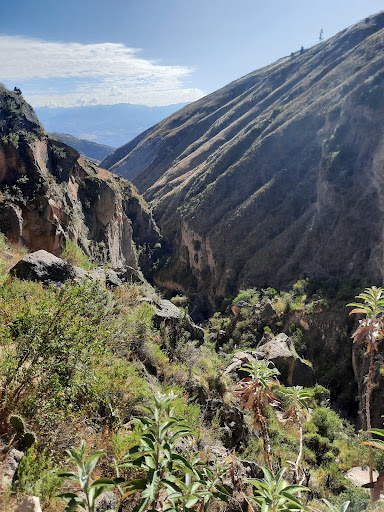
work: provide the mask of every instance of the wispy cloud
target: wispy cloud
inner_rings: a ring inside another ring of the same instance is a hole
[[[26,99],[34,106],[76,106],[80,105],[126,103],[144,104],[150,106],[192,101],[204,95],[203,91],[195,88],[184,88],[184,81],[194,70],[190,68],[181,66],[167,66],[138,57],[140,50],[126,47],[122,44],[110,43],[87,44],[52,42],[16,36],[0,36],[0,81],[20,86]]]

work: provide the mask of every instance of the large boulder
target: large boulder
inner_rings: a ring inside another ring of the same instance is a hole
[[[289,339],[286,334],[282,333],[269,340],[264,344],[253,351],[243,351],[235,353],[230,364],[223,373],[229,375],[235,380],[239,380],[250,375],[242,368],[247,364],[257,360],[264,359],[273,363],[280,373],[280,379],[284,384],[291,385],[313,386],[315,382],[314,372],[310,364],[298,356],[294,350],[289,344]]]
[[[25,496],[23,500],[18,506],[15,511],[16,512],[42,512],[42,510],[40,504],[40,500],[38,497],[34,496]]]
[[[357,466],[352,468],[346,473],[345,477],[353,486],[360,487],[370,482],[369,467],[365,465],[361,466]],[[375,482],[380,474],[377,471],[373,470],[373,481]]]
[[[266,359],[272,362],[280,372],[282,381],[290,386],[297,385],[305,386],[309,387],[315,385],[315,379],[312,367],[309,363],[300,358],[289,343],[289,338],[285,333],[281,333],[276,336],[257,349],[257,354],[258,358]]]
[[[72,265],[44,250],[40,250],[27,255],[16,264],[10,271],[10,275],[21,279],[42,282],[46,284],[51,283],[63,283],[69,281],[77,280],[82,285],[86,279],[92,279],[91,275],[83,269]]]
[[[153,299],[144,299],[155,306],[155,313],[153,318],[155,325],[157,324],[158,326],[162,323],[172,326],[176,326],[179,322],[185,330],[191,334],[191,338],[197,340],[202,341],[204,338],[204,329],[196,325],[192,320],[190,316],[181,309],[174,305],[171,301],[164,299],[155,300]]]
[[[224,372],[224,375],[229,375],[235,380],[240,380],[250,375],[244,370],[243,367],[244,365],[252,362],[258,359],[249,351],[241,351],[234,354],[231,362]]]

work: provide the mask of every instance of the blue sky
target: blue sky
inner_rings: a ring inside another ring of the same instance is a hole
[[[325,39],[352,24],[384,8],[383,0],[324,0],[317,2],[305,0],[113,0],[20,0],[16,3],[2,1],[0,7],[0,81],[9,87],[20,86],[27,100],[34,106],[69,106],[128,102],[153,106],[191,101],[304,46],[308,47],[316,43],[322,28]]]

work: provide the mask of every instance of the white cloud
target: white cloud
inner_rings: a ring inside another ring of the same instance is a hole
[[[183,88],[183,80],[194,71],[190,68],[181,66],[167,66],[137,57],[140,50],[126,47],[122,44],[110,43],[87,44],[52,42],[16,36],[0,36],[0,81],[11,82],[21,87],[26,98],[34,107],[45,106],[70,106],[102,104],[126,103],[144,104],[150,106],[192,101],[203,96],[203,91],[195,88]]]

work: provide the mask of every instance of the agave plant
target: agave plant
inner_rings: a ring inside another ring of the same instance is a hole
[[[248,481],[255,487],[257,495],[249,499],[257,504],[262,512],[285,512],[307,510],[305,506],[301,502],[295,495],[301,492],[309,491],[309,488],[299,485],[292,485],[284,479],[286,468],[282,468],[275,474],[268,468],[262,467],[264,474],[264,479],[249,479]]]
[[[268,406],[279,406],[280,402],[271,390],[273,386],[280,386],[276,378],[279,373],[277,369],[269,367],[267,361],[262,360],[258,361],[253,361],[242,368],[251,375],[245,378],[240,381],[235,392],[240,398],[240,406],[249,410],[253,413],[254,421],[253,425],[255,429],[260,429],[263,440],[264,458],[265,464],[272,470],[270,455],[271,450],[269,436],[265,416],[265,411]]]

